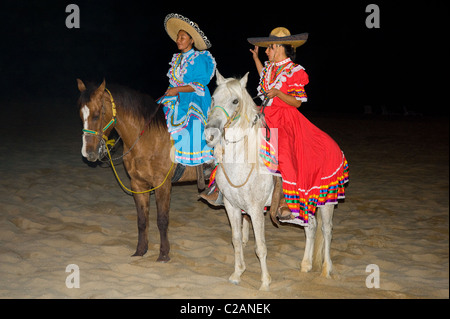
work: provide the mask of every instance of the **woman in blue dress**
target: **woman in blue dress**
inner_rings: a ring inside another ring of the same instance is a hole
[[[180,52],[174,55],[170,63],[171,67],[167,75],[169,79],[169,87],[164,96],[157,102],[163,105],[168,128],[174,142],[175,154],[174,158],[175,162],[190,166],[194,166],[214,161],[212,148],[208,147],[204,138],[203,133],[211,103],[211,95],[207,86],[215,73],[216,63],[212,55],[206,50],[212,46],[208,39],[195,23],[179,14],[169,14],[165,19],[165,28],[170,37],[175,41]]]

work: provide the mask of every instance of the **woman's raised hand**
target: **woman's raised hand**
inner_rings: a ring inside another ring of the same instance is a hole
[[[256,60],[260,58],[258,56],[259,48],[258,46],[255,46],[254,49],[250,49],[250,51],[252,54],[253,59]]]
[[[252,54],[253,59],[255,63],[256,69],[257,67],[258,74],[261,74],[263,67],[263,66],[258,56],[259,48],[258,46],[255,46],[254,49],[250,49],[250,51]]]

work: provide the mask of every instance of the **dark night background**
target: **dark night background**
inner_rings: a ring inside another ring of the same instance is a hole
[[[224,76],[241,76],[250,70],[249,92],[255,95],[258,78],[249,50],[252,46],[246,41],[246,37],[265,36],[276,26],[285,26],[293,33],[309,32],[309,41],[297,50],[296,62],[305,67],[310,77],[310,83],[306,88],[310,100],[302,106],[305,112],[362,113],[364,105],[380,106],[385,105],[394,112],[402,112],[402,106],[425,115],[448,115],[448,109],[440,96],[447,88],[445,61],[448,55],[448,41],[443,31],[448,12],[445,2],[424,1],[419,6],[417,2],[351,1],[322,2],[317,1],[253,3],[241,2],[241,5],[226,1],[192,2],[120,1],[30,1],[2,1],[0,15],[2,35],[0,101],[6,102],[44,98],[66,98],[76,104],[78,93],[75,79],[90,80],[100,83],[104,77],[108,83],[115,82],[146,92],[156,98],[163,94],[168,84],[166,75],[172,54],[176,52],[176,47],[164,30],[163,21],[167,13],[178,12],[197,22],[212,43],[211,53],[215,56],[218,68]],[[370,2],[380,6],[380,29],[368,29],[364,23],[368,14],[364,11]],[[64,23],[68,14],[64,11],[69,3],[76,3],[80,9],[80,29],[68,29]],[[266,57],[261,49],[260,58],[265,61]],[[214,89],[214,79],[209,88]]]

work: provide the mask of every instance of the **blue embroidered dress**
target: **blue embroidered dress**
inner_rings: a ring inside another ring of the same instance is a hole
[[[185,53],[175,54],[170,63],[171,67],[168,73],[170,87],[176,87],[189,85],[196,91],[187,93],[180,93],[176,96],[165,96],[157,102],[162,103],[169,132],[174,140],[175,152],[175,162],[191,166],[199,165],[213,160],[213,149],[207,146],[203,133],[207,121],[207,117],[211,102],[211,95],[207,86],[215,73],[216,63],[212,55],[207,51],[197,51],[193,49]]]

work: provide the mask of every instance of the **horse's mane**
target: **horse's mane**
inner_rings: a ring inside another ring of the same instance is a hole
[[[161,108],[158,108],[157,104],[151,96],[121,85],[114,84],[110,84],[106,86],[110,91],[117,106],[122,108],[128,114],[137,118],[143,118],[146,123],[150,123],[150,125],[165,127],[165,119],[164,114]],[[98,87],[91,83],[87,83],[86,90],[81,93],[79,101],[80,105],[85,105],[90,100],[92,95]]]

